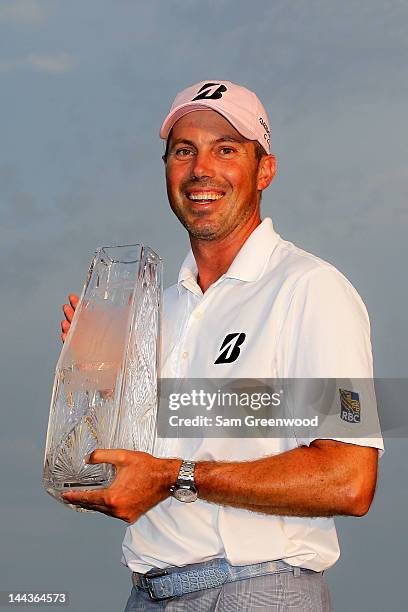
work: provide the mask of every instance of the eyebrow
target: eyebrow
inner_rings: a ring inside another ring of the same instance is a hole
[[[177,145],[180,144],[187,144],[194,147],[195,146],[193,142],[187,139],[181,138],[177,138],[179,139],[176,139],[171,142],[171,147],[169,148],[172,148]]]
[[[216,144],[224,142],[231,142],[242,143],[246,141],[244,137],[241,138],[229,135],[224,135],[214,140],[211,144]],[[187,139],[179,138],[174,140],[171,144],[171,148],[179,144],[187,144],[191,146],[195,147],[195,143]]]
[[[224,142],[231,142],[242,143],[246,141],[247,140],[243,137],[234,137],[236,136],[224,135],[226,136],[222,136],[214,141],[215,143]]]

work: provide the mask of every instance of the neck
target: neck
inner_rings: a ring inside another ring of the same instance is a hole
[[[198,270],[197,282],[203,293],[227,271],[244,243],[250,235],[261,222],[258,209],[247,221],[244,225],[236,227],[231,233],[222,238],[209,241],[201,240],[190,236],[191,247],[194,255]]]

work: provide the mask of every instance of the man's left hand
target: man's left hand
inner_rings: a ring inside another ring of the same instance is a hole
[[[176,482],[181,460],[156,458],[146,453],[119,449],[117,450],[97,449],[91,453],[87,459],[88,464],[109,463],[115,466],[116,476],[111,485],[107,488],[89,491],[74,491],[66,492],[62,496],[65,501],[82,507],[86,509],[94,510],[122,520],[130,524],[136,521],[139,517],[168,496],[172,485]]]

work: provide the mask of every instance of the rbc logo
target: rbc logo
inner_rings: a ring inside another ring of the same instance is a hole
[[[341,410],[340,415],[341,419],[349,423],[361,423],[361,407],[359,398],[359,394],[357,392],[341,389],[339,389],[340,396]]]
[[[352,423],[359,423],[360,421],[360,414],[351,413],[346,410],[343,410],[341,414],[341,418],[345,421]]]

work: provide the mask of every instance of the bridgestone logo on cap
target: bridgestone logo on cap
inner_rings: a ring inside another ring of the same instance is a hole
[[[207,83],[201,87],[198,92],[198,95],[191,100],[194,101],[202,99],[220,99],[223,93],[227,91],[227,89],[224,85],[216,83]],[[215,86],[215,90],[213,89]]]

